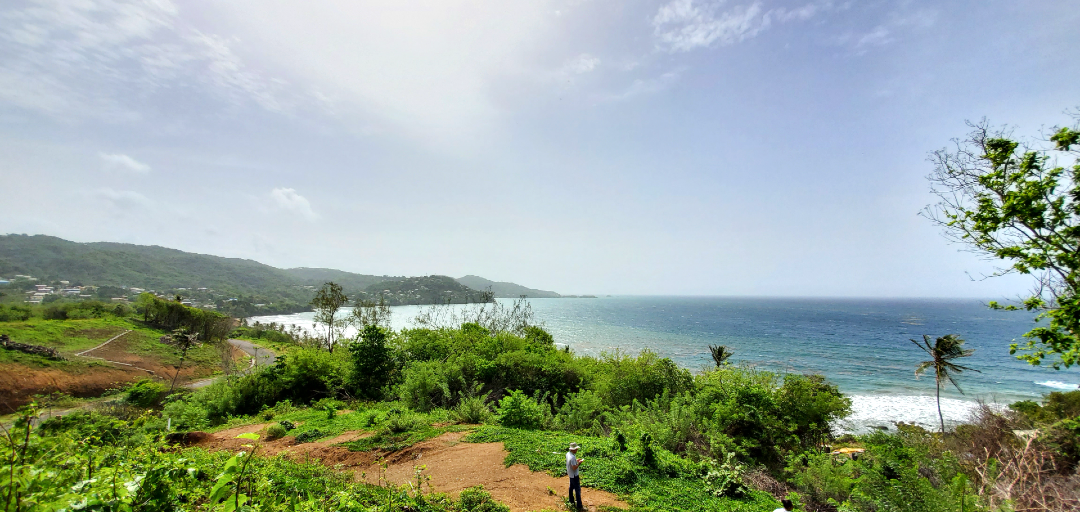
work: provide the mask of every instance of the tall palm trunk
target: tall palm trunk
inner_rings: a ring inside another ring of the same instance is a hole
[[[941,431],[943,438],[945,434],[945,429],[944,424],[943,417],[940,404],[940,380],[937,380],[937,392],[936,396],[937,404],[937,409],[939,414],[939,418],[941,426]]]

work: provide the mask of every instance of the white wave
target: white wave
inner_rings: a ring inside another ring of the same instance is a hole
[[[931,430],[940,429],[936,398],[931,396],[877,395],[852,395],[852,415],[833,424],[833,431],[838,434],[851,433],[865,433],[875,429],[895,429],[896,422],[912,423]],[[968,421],[972,413],[978,406],[977,402],[951,398],[941,398],[941,412],[947,428]]]
[[[1035,382],[1035,384],[1049,387],[1057,389],[1068,390],[1075,390],[1080,389],[1080,385],[1075,384],[1071,384],[1059,381],[1045,381],[1041,382]]]

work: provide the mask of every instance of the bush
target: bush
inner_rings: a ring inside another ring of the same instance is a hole
[[[322,431],[318,429],[314,429],[312,430],[306,431],[297,435],[295,439],[297,444],[301,444],[311,442],[328,435]]]
[[[375,325],[369,325],[364,327],[358,340],[349,345],[348,349],[352,358],[353,368],[350,377],[350,386],[359,398],[376,399],[382,398],[383,390],[388,387],[391,382],[391,376],[397,367],[393,352],[387,345],[388,334],[385,330]]]
[[[428,425],[426,419],[421,415],[413,413],[401,413],[390,415],[386,424],[387,430],[392,433],[400,433],[414,430]]]
[[[693,378],[689,371],[680,368],[669,358],[661,358],[655,353],[645,349],[635,358],[618,351],[602,355],[595,368],[596,377],[595,391],[607,401],[606,405],[613,407],[631,405],[634,401],[645,402],[667,393],[673,396],[692,388]]]
[[[166,404],[163,409],[162,416],[171,422],[171,427],[176,430],[182,431],[187,430],[196,430],[209,426],[208,418],[209,414],[206,408],[199,403],[189,399],[180,399]]]
[[[503,426],[526,429],[539,429],[545,426],[547,415],[545,411],[546,406],[539,403],[519,390],[514,390],[499,402],[497,414],[499,423]]]
[[[460,366],[453,363],[441,363],[436,361],[412,362],[404,372],[404,381],[399,387],[398,393],[402,401],[411,408],[423,412],[427,412],[437,407],[449,407],[466,388],[466,382]]]
[[[459,499],[459,507],[464,512],[509,512],[509,507],[495,501],[490,494],[481,485],[464,489],[460,492]]]
[[[61,305],[54,304],[45,308],[42,313],[42,317],[47,320],[64,320],[68,318],[68,310]]]
[[[464,398],[454,409],[453,414],[454,419],[461,423],[478,424],[487,422],[492,416],[491,411],[486,402],[487,395]]]
[[[640,439],[641,448],[640,453],[642,462],[646,467],[654,469],[658,468],[658,462],[653,444],[652,438],[650,434],[646,432],[641,434]]]
[[[745,473],[745,467],[734,460],[734,454],[730,453],[722,464],[712,467],[703,478],[706,487],[714,496],[741,497],[748,491],[742,479]]]
[[[149,379],[142,379],[137,382],[126,389],[125,394],[125,401],[130,404],[140,407],[148,408],[157,406],[164,397],[168,390],[167,386],[163,383]]]
[[[294,424],[290,421],[286,420],[281,420],[278,424],[283,427],[286,431],[290,431],[296,428]]]
[[[0,304],[0,322],[25,321],[31,317],[31,308],[26,306],[16,305],[6,305]]]
[[[266,434],[267,440],[274,440],[283,437],[287,434],[287,429],[283,425],[279,423],[275,423],[267,427]]]
[[[577,432],[590,435],[602,435],[604,431],[596,429],[606,410],[600,395],[587,389],[579,392],[568,395],[563,405],[555,417],[555,424],[561,429],[570,432]]]
[[[841,503],[849,499],[856,482],[855,467],[856,463],[845,456],[837,457],[829,454],[812,451],[791,456],[788,461],[787,472],[792,475],[790,481],[798,490],[817,503],[826,503],[830,500]]]

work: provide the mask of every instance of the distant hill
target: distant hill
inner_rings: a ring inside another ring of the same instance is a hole
[[[17,274],[34,276],[40,284],[63,280],[76,284],[104,287],[136,287],[160,292],[181,293],[201,304],[214,305],[226,312],[239,316],[285,312],[305,309],[316,288],[328,281],[339,283],[350,298],[376,299],[382,294],[391,305],[475,302],[484,298],[488,285],[497,297],[516,297],[524,293],[530,297],[559,296],[555,293],[528,289],[512,283],[497,283],[471,275],[479,287],[473,287],[447,276],[406,277],[365,275],[324,268],[304,268],[280,269],[251,260],[190,253],[162,247],[104,242],[77,243],[46,235],[0,235],[0,276],[10,278]]]
[[[389,281],[400,281],[406,278],[402,276],[379,276],[359,274],[334,269],[301,267],[297,268],[284,269],[284,272],[303,285],[319,287],[327,281],[332,281],[342,286],[347,295],[361,293],[374,284]]]
[[[472,274],[456,279],[457,282],[475,290],[490,290],[498,298],[517,298],[524,295],[529,298],[558,298],[562,296],[555,292],[528,288],[514,283],[506,282],[495,282]]]
[[[10,277],[16,274],[32,275],[42,282],[62,279],[77,284],[123,286],[160,290],[205,287],[238,293],[256,293],[293,288],[299,284],[284,271],[252,260],[198,254],[160,247],[105,242],[77,243],[50,236],[2,235],[0,239],[0,276]]]
[[[368,297],[372,299],[382,296],[392,305],[412,305],[449,303],[458,304],[490,301],[490,297],[484,292],[476,290],[462,284],[447,276],[433,276],[405,278],[399,281],[386,281],[369,286],[366,291]]]

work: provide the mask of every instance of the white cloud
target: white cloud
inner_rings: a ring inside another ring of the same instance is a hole
[[[563,67],[564,73],[573,74],[582,74],[591,72],[599,66],[601,62],[600,58],[585,53],[583,53],[566,63]]]
[[[144,163],[140,162],[125,154],[115,154],[99,153],[103,169],[111,171],[124,171],[144,174],[151,171],[151,167]]]
[[[371,0],[363,2],[336,0],[292,4],[254,0],[234,0],[207,5],[205,14],[228,24],[243,42],[242,47],[277,68],[292,83],[301,84],[304,90],[315,90],[333,102],[331,113],[361,133],[398,133],[444,150],[466,151],[496,135],[507,111],[505,89],[521,90],[506,83],[523,79],[538,83],[547,82],[558,68],[536,73],[536,62],[546,62],[545,43],[559,36],[555,26],[561,18],[554,15],[553,0],[518,1],[492,0]]]
[[[153,202],[145,196],[137,192],[128,190],[116,190],[109,188],[100,188],[89,193],[90,200],[96,202],[103,202],[110,206],[117,211],[130,211],[140,209],[148,209],[153,206]]]
[[[0,97],[0,103],[72,120],[89,117],[117,121],[142,119],[143,103],[178,90],[192,90],[238,105],[251,102],[272,111],[283,111],[290,94],[283,85],[247,67],[231,49],[231,40],[196,30],[183,22],[175,5],[168,0],[83,0],[76,2],[60,0],[32,0],[26,7],[0,13]]]
[[[675,0],[662,6],[652,20],[658,43],[670,52],[685,52],[701,47],[709,47],[715,45],[730,45],[755,36],[769,26],[769,19],[763,16],[762,3],[756,2],[747,6],[737,6],[725,12],[717,12],[718,4],[695,5],[694,0]]]
[[[907,12],[892,12],[887,21],[876,26],[868,32],[842,35],[839,39],[839,44],[849,46],[856,55],[866,54],[871,48],[887,46],[895,42],[901,38],[904,32],[916,29],[926,29],[932,27],[937,21],[937,11],[924,9]]]
[[[726,0],[704,1],[688,0],[673,0],[660,8],[652,20],[658,47],[673,53],[690,51],[699,48],[732,45],[754,37],[771,26],[774,21],[784,23],[808,20],[823,11],[834,8],[831,1],[809,3],[797,8],[785,8],[765,9],[760,1],[746,5],[737,5],[725,11],[719,10]]]
[[[600,99],[606,101],[622,101],[631,99],[640,96],[658,93],[671,87],[679,78],[680,74],[686,69],[678,69],[678,70],[667,72],[655,77],[634,80],[629,86],[618,92],[601,96]]]
[[[271,191],[269,195],[275,206],[279,209],[294,213],[309,221],[313,221],[318,219],[318,215],[312,210],[310,203],[306,198],[299,194],[293,188],[276,188]]]

